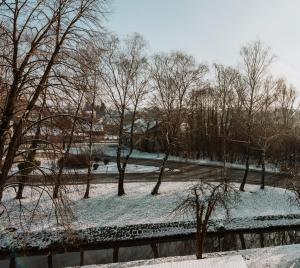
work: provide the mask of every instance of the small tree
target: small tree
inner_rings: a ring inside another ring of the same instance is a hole
[[[205,182],[201,180],[198,184],[194,185],[188,189],[189,195],[175,208],[174,212],[182,214],[189,214],[196,219],[196,243],[197,241],[196,253],[197,259],[202,259],[203,247],[208,229],[211,224],[210,219],[214,211],[215,211],[219,208],[223,208],[227,217],[229,214],[229,204],[234,201],[235,197],[231,188],[224,182],[219,184],[215,183],[211,183]],[[226,192],[225,187],[228,187]]]

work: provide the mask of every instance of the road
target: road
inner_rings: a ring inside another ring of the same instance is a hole
[[[222,174],[222,168],[220,167],[179,162],[168,161],[166,165],[167,171],[165,172],[164,181],[196,181],[200,179],[204,179],[208,181],[219,181]],[[149,173],[128,173],[125,177],[125,183],[136,182],[155,182],[158,176],[158,172],[153,172]],[[275,186],[285,186],[287,182],[286,176],[279,174],[273,174],[267,173],[265,176],[265,181],[266,185]],[[97,174],[92,177],[91,183],[117,183],[117,174]],[[86,175],[64,175],[63,179],[62,179],[65,184],[81,184],[86,183]],[[130,158],[129,163],[134,164],[153,166],[159,167],[161,165],[161,161],[157,160],[131,159]],[[244,170],[233,169],[229,169],[228,172],[231,182],[240,182],[243,177]],[[247,183],[260,185],[261,172],[256,171],[249,171]],[[51,184],[51,179],[38,176],[30,176],[29,182],[35,184]],[[9,182],[16,182],[15,178]]]
[[[168,161],[166,166],[169,170],[165,172],[164,181],[195,181],[201,179],[205,179],[209,181],[216,181],[218,177],[222,176],[222,168],[220,167],[205,165],[201,165],[189,163],[176,162],[172,161]],[[148,182],[156,181],[159,173],[147,173],[143,174],[126,174],[126,182],[139,182],[141,181],[145,182],[150,181]],[[267,173],[265,176],[266,185],[277,186],[282,186],[286,184],[286,176],[279,174],[273,174]],[[244,174],[244,170],[234,169],[229,169],[228,172],[231,182],[240,182]],[[160,167],[161,161],[156,160],[130,159],[129,163],[134,164],[154,166]],[[247,183],[256,184],[260,184],[261,172],[257,171],[249,171]],[[116,180],[116,175],[110,176],[104,175],[99,175],[99,178],[94,179],[94,183],[109,182]]]

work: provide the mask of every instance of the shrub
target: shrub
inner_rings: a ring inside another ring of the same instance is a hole
[[[93,166],[93,170],[97,170],[99,166],[99,164],[98,163],[94,163]]]
[[[59,168],[61,168],[62,162],[64,166],[66,168],[72,168],[76,169],[87,168],[89,167],[89,159],[88,155],[84,154],[72,155],[69,155],[63,159],[64,158],[60,158],[57,163]]]
[[[109,158],[104,158],[103,161],[104,165],[106,165],[110,162]]]

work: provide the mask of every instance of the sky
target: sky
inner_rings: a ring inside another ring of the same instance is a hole
[[[277,77],[284,77],[300,91],[300,0],[113,0],[110,7],[111,13],[108,18],[106,27],[122,37],[135,32],[142,34],[147,41],[150,53],[165,52],[176,50],[184,51],[194,56],[198,62],[210,64],[217,63],[233,66],[237,66],[241,63],[239,53],[241,46],[257,39],[262,40],[265,45],[271,47],[271,51],[276,55],[276,59],[272,66],[272,73]]]

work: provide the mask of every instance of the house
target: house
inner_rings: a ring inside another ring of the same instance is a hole
[[[140,118],[135,121],[133,131],[134,148],[142,151],[151,152],[160,152],[164,150],[164,142],[162,138],[162,134],[161,129],[159,123],[153,120],[148,120]],[[130,143],[131,124],[125,126],[125,139],[124,143],[128,146]]]

